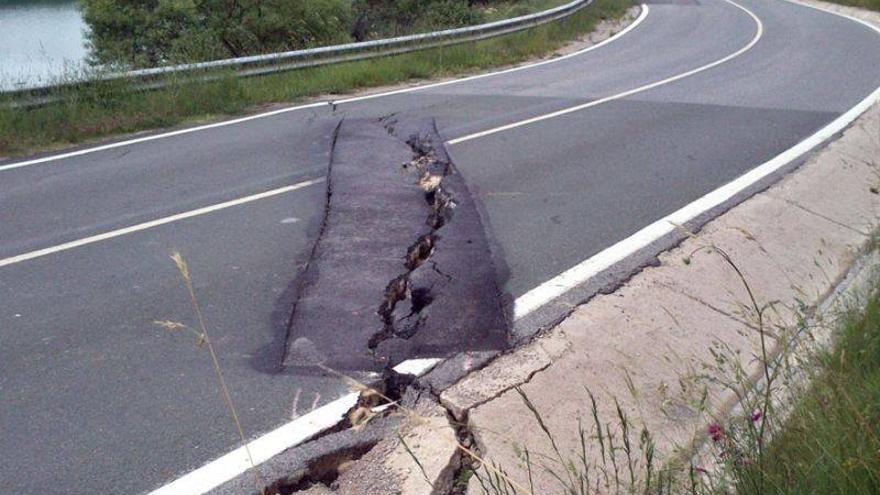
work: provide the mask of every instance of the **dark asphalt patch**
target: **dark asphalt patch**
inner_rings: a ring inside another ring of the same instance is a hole
[[[341,123],[334,143],[328,179],[328,199],[322,231],[306,271],[290,322],[285,368],[301,372],[323,366],[343,371],[380,370],[415,357],[444,357],[461,351],[502,349],[508,344],[508,327],[486,237],[476,206],[465,184],[450,161],[432,119],[404,121],[391,118],[379,120],[351,120]]]

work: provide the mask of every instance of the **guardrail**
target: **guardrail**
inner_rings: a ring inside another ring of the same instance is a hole
[[[125,79],[137,80],[141,82],[137,89],[158,89],[166,84],[161,78],[181,74],[187,75],[202,73],[198,76],[205,79],[211,78],[206,72],[232,69],[236,77],[247,77],[303,68],[386,56],[462,43],[499,36],[527,29],[566,17],[590,4],[594,0],[574,0],[569,3],[537,13],[478,25],[378,40],[320,47],[276,53],[136,70],[104,74],[95,77],[53,85],[18,88],[1,94],[12,99],[25,99],[11,104],[18,107],[44,104],[56,100],[50,96],[53,92],[66,87]]]

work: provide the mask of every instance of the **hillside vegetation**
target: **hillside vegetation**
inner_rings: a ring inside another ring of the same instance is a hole
[[[124,68],[152,67],[172,63],[201,61],[291,50],[322,45],[350,42],[474,24],[506,14],[519,14],[562,3],[558,0],[326,0],[80,0],[83,16],[90,29],[88,39],[94,64]]]

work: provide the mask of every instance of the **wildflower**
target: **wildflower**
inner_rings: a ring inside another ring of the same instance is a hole
[[[704,467],[695,466],[694,468],[695,472],[702,474],[706,474],[708,473],[707,469],[703,468]]]
[[[711,439],[716,443],[720,441],[724,438],[725,432],[723,426],[717,423],[713,423],[709,425],[708,430]]]
[[[759,410],[754,410],[751,416],[751,421],[754,423],[758,422],[762,417],[762,412]]]

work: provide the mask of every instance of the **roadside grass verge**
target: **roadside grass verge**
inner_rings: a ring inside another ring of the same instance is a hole
[[[293,103],[322,94],[341,94],[360,89],[393,84],[415,79],[452,76],[522,62],[534,57],[550,54],[568,42],[592,31],[600,20],[620,18],[632,4],[633,0],[597,0],[593,4],[565,19],[522,32],[491,39],[364,61],[311,68],[251,78],[237,78],[230,74],[216,80],[204,82],[173,80],[168,87],[156,91],[136,90],[119,81],[76,87],[62,94],[63,101],[31,109],[9,108],[0,97],[0,156],[20,155],[42,150],[53,149],[107,136],[215,119],[255,110],[258,106],[276,103]]]
[[[856,7],[880,11],[880,0],[826,0],[835,3]]]
[[[831,494],[880,494],[880,295],[877,286],[863,313],[847,315],[840,328],[834,350],[820,354],[821,367],[809,390],[801,399],[767,449],[768,460],[762,473],[751,472],[749,478],[763,478],[765,491],[758,491],[756,486],[747,484],[738,487],[738,493],[745,495],[761,493],[788,494],[816,493]]]

